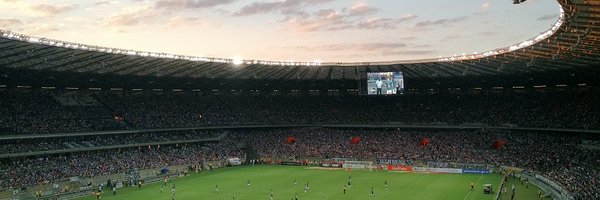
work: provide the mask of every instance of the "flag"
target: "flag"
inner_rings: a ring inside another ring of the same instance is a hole
[[[422,138],[419,142],[419,145],[423,147],[427,146],[431,141],[429,138],[425,137],[426,138]]]
[[[506,141],[502,139],[500,139],[496,140],[492,145],[492,148],[500,150],[498,149],[500,149],[507,143]]]
[[[360,137],[356,136],[354,137],[352,137],[351,142],[352,144],[356,144],[360,143],[361,139]]]
[[[292,144],[296,142],[297,140],[297,138],[295,137],[289,136],[291,137],[288,137],[286,141],[288,144]]]

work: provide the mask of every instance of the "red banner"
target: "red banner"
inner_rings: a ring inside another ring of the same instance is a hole
[[[288,144],[292,144],[296,142],[297,141],[296,137],[289,136],[291,137],[288,137],[286,141]]]
[[[424,147],[428,145],[431,141],[429,138],[422,138],[419,143],[420,146]]]
[[[351,141],[352,144],[356,144],[360,143],[361,139],[360,137],[356,136],[352,138]]]
[[[387,167],[388,171],[405,171],[412,172],[413,170],[412,166],[396,165],[388,165]]]
[[[505,140],[499,139],[500,140],[496,140],[492,146],[494,149],[498,149],[498,150],[502,148],[503,148],[503,147],[507,142]]]

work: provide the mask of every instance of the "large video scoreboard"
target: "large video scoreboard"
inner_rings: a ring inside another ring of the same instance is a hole
[[[399,71],[394,72],[367,72],[367,95],[390,95],[403,94],[404,90],[404,82],[403,73]]]

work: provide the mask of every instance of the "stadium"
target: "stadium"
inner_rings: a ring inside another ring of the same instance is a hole
[[[409,57],[376,61],[362,57],[340,61],[251,59],[199,56],[111,47],[43,37],[27,31],[27,24],[77,7],[26,4],[20,1],[0,0],[0,12],[22,7],[42,17],[30,21],[0,18],[0,199],[20,200],[37,199],[164,199],[259,200],[288,199],[335,200],[398,199],[585,200],[600,199],[600,50],[600,0],[561,0],[550,2],[561,8],[549,28],[511,45],[497,46],[484,51],[446,56],[416,58],[415,54],[429,51],[396,51]],[[154,5],[174,9],[215,7],[214,13],[229,13],[221,5],[240,1],[194,1],[159,0]],[[338,1],[257,1],[242,8],[269,9],[280,8],[287,13],[293,8],[317,6]],[[434,23],[446,28],[467,19],[460,17],[413,23],[415,31],[427,32]],[[337,24],[348,21],[336,20],[326,34],[352,26],[360,32],[370,28],[387,31],[396,28],[392,25]],[[351,19],[384,11],[380,9],[366,9],[366,4],[357,4],[351,8],[341,10]],[[532,9],[540,0],[493,1],[524,9]],[[358,45],[360,49],[390,48],[391,43],[372,43],[375,45]],[[350,51],[357,46],[324,46],[327,51]],[[241,9],[228,15],[239,18],[259,11]],[[96,1],[97,6],[122,6],[125,1]],[[418,15],[407,15],[391,21],[400,23],[416,19]],[[474,6],[481,10],[490,9],[491,2]],[[305,31],[314,31],[323,27],[312,24]],[[140,20],[120,20],[126,24],[137,24]],[[150,20],[149,11],[143,9],[144,20]],[[311,13],[292,13],[309,19]],[[532,22],[548,21],[545,16]],[[308,33],[308,37],[318,35],[317,31]],[[476,16],[486,16],[482,10]],[[171,10],[160,13],[179,13]]]

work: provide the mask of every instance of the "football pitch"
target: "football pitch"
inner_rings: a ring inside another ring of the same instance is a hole
[[[275,200],[291,200],[297,194],[299,200],[360,200],[375,199],[432,200],[436,199],[445,200],[493,200],[497,194],[502,177],[498,174],[430,174],[402,173],[382,171],[354,171],[314,169],[306,167],[286,166],[261,166],[247,166],[218,169],[213,172],[205,172],[181,178],[173,179],[175,187],[177,200],[197,200],[201,199],[216,200],[269,200],[271,191]],[[114,197],[108,188],[102,194],[102,200],[114,200],[118,199],[135,200],[168,200],[172,199],[170,183],[161,192],[160,187],[161,183],[142,185],[142,188],[134,187],[118,190]],[[483,194],[482,189],[482,184],[493,184],[494,194]],[[350,176],[353,182],[344,195],[342,186],[346,185]],[[531,191],[526,193],[536,194],[537,190],[534,186],[529,186]],[[476,182],[475,191],[470,191],[470,182]],[[92,200],[96,197],[88,196],[79,199],[86,200]],[[304,187],[306,183],[310,184],[308,192],[304,192]],[[375,196],[371,196],[371,188],[373,188]],[[384,184],[387,180],[388,185],[387,190]],[[218,192],[214,190],[218,184]]]

